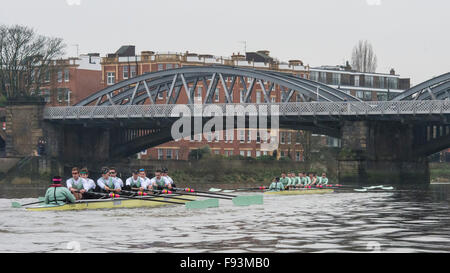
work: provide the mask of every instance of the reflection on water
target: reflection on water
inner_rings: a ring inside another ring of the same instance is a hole
[[[321,195],[281,196],[270,195],[264,196],[264,205],[256,205],[248,207],[235,207],[229,200],[220,200],[220,207],[202,210],[188,210],[182,206],[171,206],[155,208],[49,212],[30,212],[23,209],[10,209],[11,201],[18,201],[22,203],[33,202],[34,198],[11,199],[5,190],[1,189],[0,210],[0,252],[205,252],[370,252],[374,251],[387,252],[450,252],[450,185],[432,185],[424,189],[404,189],[392,192],[358,193],[350,191]],[[13,190],[9,188],[9,194],[14,194],[14,198],[21,198]],[[30,196],[37,196],[44,191],[39,190]]]

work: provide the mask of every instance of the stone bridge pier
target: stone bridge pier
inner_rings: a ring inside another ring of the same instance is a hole
[[[339,182],[343,184],[347,183],[358,184],[430,184],[430,178],[428,160],[425,155],[418,155],[415,148],[416,140],[414,139],[417,128],[411,124],[406,124],[396,121],[362,121],[352,122],[346,121],[341,128],[342,138],[342,149],[338,157],[339,165]]]

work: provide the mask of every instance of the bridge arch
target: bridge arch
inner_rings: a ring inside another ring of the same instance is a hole
[[[332,88],[324,84],[304,79],[285,73],[227,66],[191,66],[161,71],[146,73],[130,79],[122,81],[97,92],[79,102],[75,106],[99,105],[103,106],[112,105],[130,105],[150,103],[154,104],[159,94],[167,91],[168,104],[176,104],[181,96],[186,96],[189,104],[193,104],[195,91],[200,82],[206,90],[206,94],[203,100],[204,104],[212,103],[212,98],[217,87],[224,93],[227,103],[232,103],[232,95],[236,82],[240,82],[245,94],[244,102],[250,102],[251,95],[256,86],[260,87],[263,92],[264,103],[270,103],[270,95],[275,85],[281,87],[283,95],[283,102],[289,102],[294,94],[298,94],[303,101],[360,101],[359,99],[337,89]]]
[[[446,73],[423,82],[401,93],[397,96],[392,99],[393,101],[408,100],[431,100],[429,99],[439,100],[450,99],[450,72]]]

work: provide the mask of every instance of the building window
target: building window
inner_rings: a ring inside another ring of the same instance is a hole
[[[312,81],[316,81],[317,82],[319,77],[319,73],[315,71],[311,72],[310,73],[310,78]]]
[[[277,97],[273,96],[271,98],[271,103],[275,103],[276,102],[276,98]]]
[[[60,84],[62,81],[63,74],[62,70],[58,70],[57,75],[57,80]]]
[[[175,158],[173,159],[178,160],[179,160],[179,151],[177,148],[175,151]]]
[[[158,160],[162,160],[163,158],[163,149],[158,149]]]
[[[259,130],[257,130],[256,133],[256,143],[260,143],[261,142],[261,138]]]
[[[379,77],[379,82],[380,84],[379,85],[380,89],[384,89],[385,87],[385,77]]]
[[[256,92],[256,103],[261,103],[261,92],[257,91],[259,92]]]
[[[357,98],[362,99],[364,99],[364,92],[362,91],[356,91],[356,94]]]
[[[107,72],[107,85],[113,85],[115,82],[115,72]]]
[[[296,161],[301,161],[301,153],[298,151],[296,151]]]
[[[173,64],[169,64],[171,63],[167,64],[166,65],[166,69],[172,69],[173,68]]]
[[[245,141],[245,131],[243,130],[239,130],[239,139],[241,143],[244,143]]]
[[[251,157],[251,151],[249,149],[247,152],[247,157]]]
[[[161,92],[159,92],[157,98],[159,99],[163,99],[164,97],[164,95],[165,91]]]
[[[248,130],[250,131],[247,131],[247,142],[250,143],[252,138],[251,135],[252,135],[252,131]]]
[[[215,102],[219,102],[219,93],[220,95],[219,90],[217,87],[214,94],[215,100]]]
[[[216,131],[214,135],[215,139],[215,142],[219,142],[220,137],[219,132],[220,131]]]
[[[220,150],[214,150],[214,154],[216,155],[220,155]]]
[[[166,159],[170,160],[171,158],[172,160],[172,149],[167,149],[166,152]]]
[[[197,97],[202,98],[202,86],[198,86],[197,89]]]
[[[69,69],[65,69],[64,72],[64,80],[65,82],[69,82],[69,76],[70,74]]]
[[[387,93],[379,92],[377,92],[377,100],[380,101],[386,101],[387,99]]]
[[[245,90],[240,90],[240,102],[243,103],[244,103],[245,97]]]
[[[46,73],[45,71],[45,76],[44,80],[46,83],[50,82],[51,76],[51,74],[49,70],[47,69]]]
[[[207,134],[207,140],[208,142],[212,142],[212,134],[213,133],[209,132]]]
[[[158,64],[158,71],[160,71],[164,70],[164,65],[162,64]]]
[[[398,89],[398,79],[396,78],[389,78],[389,88],[392,89]]]
[[[261,151],[258,151],[257,149],[256,153],[256,157],[260,157],[261,155]]]
[[[44,97],[44,101],[47,103],[50,102],[50,90],[46,89],[42,89],[44,90],[40,90],[40,95]]]
[[[280,132],[281,144],[285,144],[285,133],[284,132]]]
[[[240,151],[240,156],[245,156],[245,151],[241,150]]]
[[[129,77],[129,73],[128,66],[124,66],[123,69],[123,79],[128,79]]]
[[[332,76],[332,84],[335,85],[340,85],[341,83],[341,74],[337,73],[333,73]]]
[[[368,101],[372,100],[372,92],[370,91],[365,91],[364,94],[364,100]]]
[[[327,83],[327,73],[325,72],[320,72],[320,77],[319,81],[323,83]]]
[[[358,75],[359,76],[355,76],[354,79],[355,84],[354,85],[358,87],[360,86],[360,76]]]
[[[373,87],[373,76],[367,76],[366,74],[365,79],[365,86],[368,87]]]
[[[137,66],[131,66],[130,69],[130,74],[131,78],[135,77],[136,75],[136,70],[137,72],[136,67]]]

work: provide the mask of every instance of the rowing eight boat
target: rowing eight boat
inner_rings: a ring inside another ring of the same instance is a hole
[[[299,190],[295,190],[275,191],[267,191],[263,193],[265,194],[284,195],[293,195],[312,194],[320,194],[331,193],[335,191],[332,189],[297,189]]]
[[[150,207],[158,207],[167,205],[169,204],[161,202],[149,200],[158,200],[175,202],[180,204],[184,204],[189,201],[185,200],[174,199],[167,195],[163,197],[133,197],[136,199],[130,199],[119,197],[120,198],[97,199],[82,200],[78,200],[76,203],[59,205],[53,204],[42,205],[34,207],[30,207],[26,208],[27,210],[34,211],[66,210],[75,210],[98,209],[127,208]],[[195,200],[197,196],[189,195],[178,195],[176,196],[191,200]],[[138,200],[143,199],[145,200]]]

